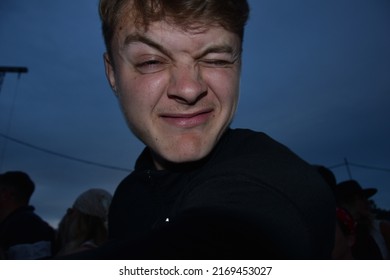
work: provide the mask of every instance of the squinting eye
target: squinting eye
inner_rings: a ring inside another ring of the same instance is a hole
[[[165,64],[162,62],[158,60],[149,60],[139,63],[138,62],[135,66],[140,72],[145,74],[157,72],[162,70],[165,68]]]
[[[204,66],[209,67],[226,67],[230,66],[235,63],[227,60],[221,60],[217,59],[215,60],[203,60],[202,62]]]

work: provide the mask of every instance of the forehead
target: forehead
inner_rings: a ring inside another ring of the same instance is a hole
[[[150,31],[156,31],[163,26],[165,30],[179,30],[184,31],[190,34],[196,34],[203,33],[207,30],[211,28],[218,27],[222,28],[220,24],[208,20],[196,19],[198,20],[189,19],[185,21],[179,21],[174,18],[169,16],[152,20],[147,21],[140,16],[135,14],[135,12],[130,11],[126,13],[123,13],[121,18],[115,28],[113,33],[120,33],[124,30],[141,33],[147,33]]]
[[[121,26],[117,31],[114,37],[114,44],[121,49],[125,48],[134,43],[138,43],[139,42],[154,46],[160,45],[168,47],[171,46],[183,46],[183,48],[187,48],[190,46],[194,51],[197,48],[203,48],[208,46],[217,45],[229,47],[232,53],[240,53],[240,41],[238,36],[218,25],[207,26],[203,24],[194,24],[189,28],[185,28],[166,21],[151,22],[147,29],[138,27],[130,22]]]

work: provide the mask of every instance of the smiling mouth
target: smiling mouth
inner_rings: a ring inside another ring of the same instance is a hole
[[[206,110],[204,111],[198,112],[190,114],[167,114],[161,115],[161,118],[169,124],[180,128],[190,128],[195,127],[201,125],[205,123],[209,120],[212,115],[213,110]]]

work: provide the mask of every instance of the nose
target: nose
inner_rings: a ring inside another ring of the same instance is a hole
[[[169,98],[175,99],[177,102],[190,105],[195,103],[207,94],[207,87],[202,77],[201,72],[198,66],[194,65],[183,65],[181,66],[176,66],[171,69],[170,83],[168,89],[168,94]]]

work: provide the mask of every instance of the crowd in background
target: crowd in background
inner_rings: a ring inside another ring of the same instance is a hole
[[[85,250],[96,248],[108,239],[108,225],[107,220],[108,212],[112,197],[110,193],[104,189],[94,188],[89,189],[78,196],[71,207],[67,209],[65,214],[60,221],[57,229],[54,229],[45,221],[34,212],[34,207],[28,204],[35,189],[35,184],[26,172],[18,171],[10,171],[0,175],[0,259],[43,259],[75,253]]]
[[[96,248],[108,240],[108,223],[107,218],[112,195],[104,189],[92,188],[80,194],[68,209],[59,223],[58,228],[54,229],[34,212],[34,207],[29,204],[30,199],[35,189],[35,185],[29,175],[21,171],[10,171],[0,174],[0,259],[45,259],[72,254],[85,250]],[[363,188],[356,180],[349,180],[338,183],[333,173],[324,166],[314,165],[334,193],[337,206],[335,210],[335,229],[334,248],[330,258],[335,259],[390,259],[390,222],[377,217],[372,208],[372,198],[378,191],[374,188]]]

